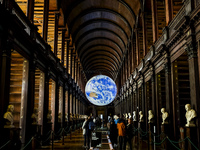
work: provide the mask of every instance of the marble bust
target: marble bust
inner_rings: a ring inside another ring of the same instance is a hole
[[[187,121],[187,124],[184,126],[189,127],[194,127],[195,126],[193,118],[195,118],[197,115],[194,109],[191,109],[191,105],[190,104],[186,104],[185,106],[186,112],[185,116]]]
[[[143,122],[144,121],[143,118],[143,112],[141,110],[139,113],[140,116],[139,120],[140,118],[139,122]]]
[[[150,111],[149,109],[148,114],[148,123],[152,123],[152,118],[153,120],[154,116],[151,109]]]
[[[8,105],[7,111],[4,115],[4,119],[6,119],[6,126],[5,124],[4,128],[12,128],[16,127],[13,125],[14,119],[13,117],[14,105]]]
[[[128,114],[126,112],[125,117],[126,121],[128,118]]]
[[[48,110],[47,118],[47,122],[50,123],[51,123],[52,119],[52,111],[50,110]]]
[[[168,112],[166,112],[165,108],[161,108],[162,118],[162,124],[168,124],[168,123],[167,119],[169,115],[168,116]]]
[[[136,121],[136,111],[133,111],[133,121]]]
[[[32,124],[34,125],[38,124],[38,108],[35,107],[33,111],[33,113],[31,117],[32,119]]]
[[[58,114],[58,122],[61,122],[62,120],[62,113],[60,111]]]
[[[132,118],[131,113],[128,113],[128,117],[129,119]]]
[[[68,113],[65,113],[65,121],[68,121]]]

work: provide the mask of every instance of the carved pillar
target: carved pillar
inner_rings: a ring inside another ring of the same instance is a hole
[[[166,22],[166,26],[168,26],[168,25],[171,21],[173,18],[173,1],[171,0],[165,0],[165,8]]]
[[[43,19],[43,26],[42,35],[43,39],[47,42],[48,29],[48,25],[49,11],[49,0],[45,0],[44,3]]]
[[[65,35],[66,29],[63,29],[62,32],[62,47],[61,60],[62,65],[64,66],[64,59],[65,45]]]
[[[0,43],[0,50],[2,55],[0,57],[1,57],[0,70],[0,105],[0,112],[1,122],[3,122],[3,116],[6,111],[7,111],[7,107],[9,103],[9,99],[10,83],[10,76],[11,58],[11,48],[9,46],[11,43],[10,44],[8,40],[6,43],[6,35],[5,37],[5,41],[4,39],[0,39],[1,40],[3,40]],[[1,123],[0,129],[2,129],[3,128],[3,124]]]
[[[152,30],[153,36],[153,43],[155,43],[158,38],[158,24],[157,19],[158,21],[157,16],[157,7],[156,0],[151,0],[151,4],[152,16],[152,28],[153,32]]]
[[[43,114],[43,124],[42,122],[43,127],[42,125],[43,131],[43,135],[46,135],[48,131],[48,128],[44,128],[47,126],[47,122],[48,122],[47,118],[49,103],[49,82],[50,76],[49,78],[50,74],[50,72],[48,69],[45,73],[45,78],[44,93],[44,99]]]
[[[156,101],[156,89],[155,74],[155,69],[152,65],[151,72],[152,70],[151,84],[152,82],[152,111],[154,115],[154,118],[155,122],[154,122],[156,126],[156,133],[159,134],[160,134],[160,123],[159,121],[161,120],[157,119],[157,116],[159,119],[160,115],[159,117],[160,112],[159,114],[160,111],[158,110],[159,108],[159,103],[160,102]]]
[[[190,86],[191,104],[192,108],[194,108],[197,112],[197,116],[200,116],[200,109],[199,92],[199,77],[198,62],[197,51],[196,42],[192,42],[188,44],[185,49],[188,55],[189,72]],[[198,118],[196,122],[197,127],[198,143],[200,143],[200,138],[199,140],[200,132],[200,121]]]
[[[58,24],[59,14],[57,11],[55,14],[55,20],[54,33],[54,53],[57,57],[57,53],[58,41]]]
[[[55,125],[54,123],[55,127],[55,131],[58,131],[60,127],[58,122],[58,118],[59,104],[59,81],[60,80],[56,79],[55,94]]]
[[[71,48],[70,55],[70,74],[72,78],[72,64],[73,52],[73,48]]]
[[[67,40],[67,44],[66,57],[66,65],[67,73],[69,73],[69,46],[70,40]]]
[[[32,22],[30,23],[33,23],[34,15],[34,0],[28,0],[27,3],[28,3],[27,6],[27,15],[28,19]]]
[[[63,86],[63,90],[62,94],[64,95],[60,95],[63,97],[62,107],[61,105],[62,109],[62,122],[61,126],[64,127],[65,127],[65,103],[66,105],[65,100],[66,99],[65,96],[66,96],[65,93],[65,86]]]
[[[135,67],[136,66],[140,65],[139,64],[140,59],[139,61],[140,57],[140,52],[139,39],[139,31],[138,30],[140,29],[135,29],[135,33],[136,45],[136,57],[135,55],[136,59],[135,61],[136,63]]]
[[[172,97],[172,85],[171,70],[171,66],[169,53],[165,54],[167,62],[166,61],[165,68],[165,83],[166,87],[165,85],[166,95],[166,110],[169,114],[169,127],[174,130],[170,130],[168,135],[171,137],[175,135],[173,134],[177,132],[173,131],[176,129],[174,128],[173,127],[174,122],[173,117],[173,112]]]
[[[26,122],[26,126],[25,130],[26,128],[25,134],[26,132],[26,139],[30,139],[32,135],[33,134],[31,134],[34,129],[32,129],[32,118],[31,118],[33,111],[34,107],[35,91],[35,68],[36,70],[35,65],[35,59],[34,61],[30,60],[29,61],[29,69],[28,86],[28,98],[27,105]]]

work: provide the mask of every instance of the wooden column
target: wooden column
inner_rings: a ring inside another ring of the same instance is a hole
[[[48,29],[48,25],[49,11],[49,0],[45,0],[44,3],[43,19],[43,26],[42,35],[43,39],[47,42]]]
[[[173,18],[173,1],[171,0],[165,0],[165,8],[166,22],[166,26],[168,26],[168,25],[171,21]]]
[[[70,40],[68,38],[67,42],[67,46],[66,57],[66,65],[67,73],[69,73],[69,46]]]
[[[174,121],[173,118],[173,112],[172,97],[172,84],[171,71],[171,67],[170,58],[169,54],[166,54],[167,62],[165,65],[165,83],[166,87],[165,85],[166,95],[166,111],[168,112],[169,116],[169,125],[170,129],[173,129],[169,131],[169,137],[170,135],[169,139],[172,136],[174,136],[174,132],[175,133],[173,128]]]
[[[55,129],[56,133],[60,128],[58,121],[58,117],[59,105],[59,85],[60,87],[58,80],[59,79],[56,79],[55,94],[55,121],[54,119],[55,123],[54,121]]]
[[[139,61],[140,57],[140,52],[139,39],[139,31],[138,30],[140,29],[135,29],[135,33],[136,45],[136,57],[135,55],[136,59],[135,61],[136,63],[135,67],[136,66],[140,65],[139,64],[140,59]]]
[[[74,58],[73,61],[74,65],[73,63],[73,78],[75,82],[75,78],[76,66],[76,55],[74,53],[73,58]]]
[[[65,86],[63,86],[63,93],[62,98],[63,96],[62,109],[62,125],[61,125],[64,129],[65,127]]]
[[[71,88],[69,84],[68,87],[68,119],[70,122],[70,111],[71,113],[70,108],[71,110],[70,105],[70,97],[72,90],[71,92]]]
[[[58,41],[58,25],[59,17],[59,13],[57,12],[55,12],[55,20],[54,33],[54,53],[57,57],[57,53]]]
[[[4,128],[3,127],[3,123],[2,125],[4,113],[7,112],[7,108],[9,104],[9,100],[10,82],[10,77],[11,59],[11,48],[8,46],[12,43],[7,42],[9,43],[6,42],[6,37],[5,35],[5,39],[0,39],[1,40],[3,40],[0,43],[0,50],[2,55],[0,57],[1,57],[0,70],[0,114],[1,120],[0,118],[1,124],[0,129]]]
[[[143,38],[143,57],[145,57],[147,53],[147,30],[145,16],[145,12],[142,12],[142,24]]]
[[[131,49],[132,53],[131,58],[132,56],[131,60],[132,58],[132,63],[131,66],[132,67],[131,71],[132,69],[131,74],[133,72],[136,65],[136,42],[135,33],[133,33],[133,37],[131,41]]]
[[[154,118],[156,115],[157,110],[156,112],[157,105],[156,100],[156,90],[155,77],[155,72],[153,71],[155,71],[153,67],[152,70],[152,75],[151,79],[152,89],[152,110],[154,114]]]
[[[27,15],[28,19],[32,22],[30,23],[33,23],[34,17],[34,1],[36,0],[28,0],[27,3],[28,3],[27,6]]]
[[[47,126],[47,122],[48,122],[47,118],[49,103],[49,84],[50,76],[49,78],[50,72],[49,70],[45,72],[45,78],[44,93],[44,99],[43,114],[43,125],[42,123],[43,127],[42,125],[43,131],[43,135],[46,135],[48,131],[48,128],[44,128]]]
[[[192,108],[196,110],[197,112],[197,116],[200,116],[200,109],[199,92],[199,77],[198,62],[197,51],[196,42],[190,42],[185,49],[188,55],[189,71],[190,86],[191,104]],[[196,119],[197,130],[198,144],[199,142],[198,147],[200,146],[200,120],[198,119]]]
[[[152,9],[151,7],[152,13],[152,28],[153,32],[152,30],[153,34],[153,43],[155,43],[157,41],[158,37],[158,24],[157,19],[158,21],[157,14],[157,5],[156,0],[151,0],[151,5]]]
[[[65,35],[66,29],[63,29],[62,32],[62,48],[61,61],[62,65],[64,66],[64,59],[65,45]]]
[[[70,74],[72,78],[72,64],[73,52],[73,48],[71,48],[70,57]]]
[[[31,118],[33,111],[34,107],[35,91],[35,68],[36,70],[34,62],[35,61],[29,60],[29,69],[28,84],[28,98],[27,103],[26,124],[26,132],[25,130],[26,136],[25,134],[26,139],[30,139],[32,135],[32,133],[31,135],[33,129],[32,128],[32,118]]]

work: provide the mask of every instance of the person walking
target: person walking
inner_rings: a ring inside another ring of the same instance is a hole
[[[130,148],[130,150],[132,150],[132,141],[134,134],[134,129],[133,122],[132,118],[129,118],[128,121],[127,129],[126,132],[127,130],[126,134],[126,138]]]
[[[86,145],[86,123],[88,119],[86,118],[88,117],[86,117],[84,122],[82,126],[84,139],[84,146],[82,147],[87,148]]]
[[[126,127],[125,120],[121,119],[120,119],[117,124],[118,133],[119,139],[119,144],[120,150],[126,150]]]

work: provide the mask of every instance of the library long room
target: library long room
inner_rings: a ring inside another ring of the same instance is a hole
[[[200,145],[200,11],[200,0],[0,0],[0,150],[113,150],[200,150]]]

